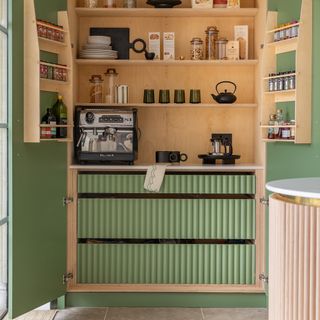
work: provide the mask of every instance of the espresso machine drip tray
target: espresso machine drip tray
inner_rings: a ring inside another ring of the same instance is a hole
[[[238,159],[240,159],[240,155],[221,155],[205,154],[201,154],[197,157],[203,160],[203,164],[210,164],[215,165],[217,160],[221,160],[222,164],[235,164],[235,160]]]

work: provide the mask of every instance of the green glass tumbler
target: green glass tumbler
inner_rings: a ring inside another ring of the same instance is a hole
[[[160,90],[159,91],[159,103],[167,104],[170,103],[170,90],[166,89],[162,89]]]
[[[201,103],[201,93],[200,89],[191,89],[190,92],[190,103],[194,104],[198,104]]]

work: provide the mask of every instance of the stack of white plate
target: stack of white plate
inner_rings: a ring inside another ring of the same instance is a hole
[[[111,42],[111,38],[107,36],[90,36],[89,35],[87,44],[82,47],[82,50],[80,50],[79,57],[85,59],[117,59],[118,57],[118,52],[114,50],[112,50]]]

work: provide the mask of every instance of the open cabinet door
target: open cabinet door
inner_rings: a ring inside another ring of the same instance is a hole
[[[63,277],[66,272],[66,229],[67,211],[63,204],[63,199],[66,195],[67,173],[67,143],[48,142],[34,143],[24,143],[23,138],[24,101],[23,97],[24,87],[23,79],[24,65],[24,51],[25,47],[24,38],[24,0],[13,0],[11,10],[12,23],[10,53],[11,59],[9,67],[11,89],[9,93],[11,100],[11,124],[9,142],[11,156],[9,161],[10,167],[9,179],[10,183],[9,238],[9,318],[13,318],[64,295],[67,286],[63,283]],[[37,12],[37,18],[54,22],[58,10],[64,9],[65,0],[41,0],[42,14]],[[56,98],[56,94],[40,93],[40,114],[43,115],[46,107],[50,107]],[[37,10],[39,1],[35,0]]]

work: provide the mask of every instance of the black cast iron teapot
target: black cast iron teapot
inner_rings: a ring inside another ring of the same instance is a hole
[[[210,94],[217,103],[225,104],[229,104],[234,103],[237,99],[238,98],[234,95],[237,89],[237,88],[236,84],[230,81],[220,81],[216,86],[216,91],[218,94],[219,95]],[[234,86],[234,90],[232,93],[227,91],[227,89],[226,88],[224,92],[219,92],[218,88],[219,86],[220,85],[224,83],[228,83],[233,85]]]

